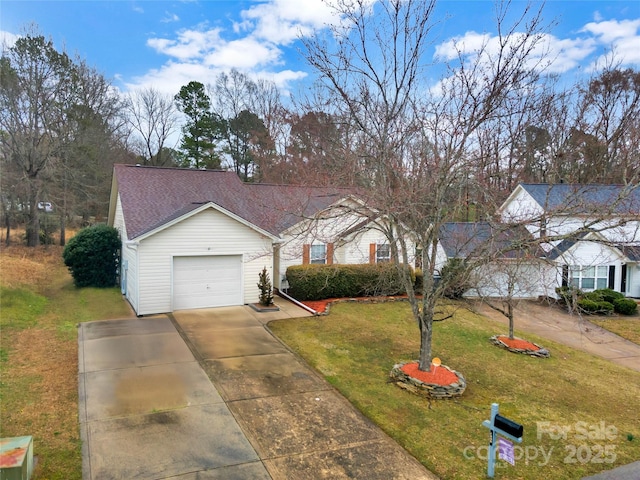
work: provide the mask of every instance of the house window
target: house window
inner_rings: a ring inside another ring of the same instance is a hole
[[[313,244],[310,248],[310,263],[315,264],[326,264],[326,244]]]
[[[391,257],[390,256],[390,244],[376,244],[376,263],[380,263],[389,262]]]
[[[571,285],[583,290],[590,290],[607,288],[609,281],[609,266],[570,266],[569,271],[569,280]]]

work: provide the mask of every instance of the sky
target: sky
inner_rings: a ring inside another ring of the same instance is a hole
[[[205,84],[212,83],[219,73],[234,68],[253,77],[271,79],[284,92],[291,92],[313,78],[313,71],[302,58],[300,37],[326,33],[326,25],[337,20],[323,0],[114,0],[110,1],[92,0],[3,0],[0,4],[0,37],[7,46],[34,23],[41,34],[52,39],[57,49],[80,57],[107,77],[123,92],[149,87],[173,95],[190,81],[195,80]],[[546,0],[543,17],[545,22],[554,24],[546,39],[555,59],[550,71],[566,76],[587,74],[612,48],[623,67],[640,68],[640,0]],[[429,55],[435,63],[452,58],[454,41],[472,46],[496,36],[494,1],[485,0],[443,0],[438,3]],[[513,0],[512,12],[521,11],[527,2],[521,0]]]

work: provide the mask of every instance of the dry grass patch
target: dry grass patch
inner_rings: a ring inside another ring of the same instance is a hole
[[[34,436],[34,454],[39,459],[33,479],[51,479],[70,480],[82,478],[78,413],[77,322],[110,318],[122,318],[130,315],[129,307],[122,299],[118,289],[76,289],[62,261],[62,247],[52,246],[33,248],[14,246],[0,248],[0,290],[2,301],[0,312],[0,365],[2,372],[0,383],[0,424],[2,437],[29,435]]]

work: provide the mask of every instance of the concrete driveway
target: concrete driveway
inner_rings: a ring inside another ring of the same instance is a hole
[[[340,479],[355,478],[377,480],[401,479],[414,480],[437,478],[367,419],[265,328],[266,322],[279,318],[308,316],[307,312],[288,302],[279,301],[280,312],[257,313],[247,306],[173,312],[169,316],[82,324],[79,332],[80,416],[83,445],[83,479],[148,479],[175,478],[192,480],[209,479]]]

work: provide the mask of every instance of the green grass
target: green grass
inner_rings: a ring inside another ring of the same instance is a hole
[[[635,343],[640,344],[640,317],[636,315],[636,316],[627,318],[621,317],[602,319],[588,319],[593,323]]]
[[[504,330],[501,325],[463,309],[458,310],[454,319],[435,324],[433,351],[448,366],[462,373],[467,381],[467,389],[461,399],[429,401],[406,392],[387,382],[389,372],[395,363],[416,359],[419,351],[418,331],[405,302],[372,305],[350,303],[334,305],[329,316],[271,322],[269,326],[276,334],[320,372],[355,405],[427,467],[443,479],[480,479],[486,477],[487,458],[479,458],[488,444],[488,430],[481,426],[482,421],[489,418],[491,402],[499,403],[502,414],[523,424],[525,429],[523,447],[529,456],[516,462],[515,467],[502,463],[496,471],[496,478],[538,479],[542,478],[575,479],[637,460],[640,456],[640,424],[636,421],[640,404],[640,374],[562,345],[519,331],[517,335],[545,346],[551,351],[551,359],[540,359],[511,353],[492,345],[488,337]],[[584,440],[578,438],[577,428],[603,425],[617,428],[615,438]],[[566,439],[552,439],[537,422],[548,422],[547,427],[572,427]],[[542,451],[551,453],[547,464],[542,459]],[[615,463],[603,463],[611,458],[611,451],[616,455]]]
[[[47,304],[47,299],[43,296],[24,288],[10,288],[0,287],[0,303],[1,307],[0,314],[0,328],[6,328],[8,327],[21,329],[31,327],[36,325],[38,317],[42,314]]]

